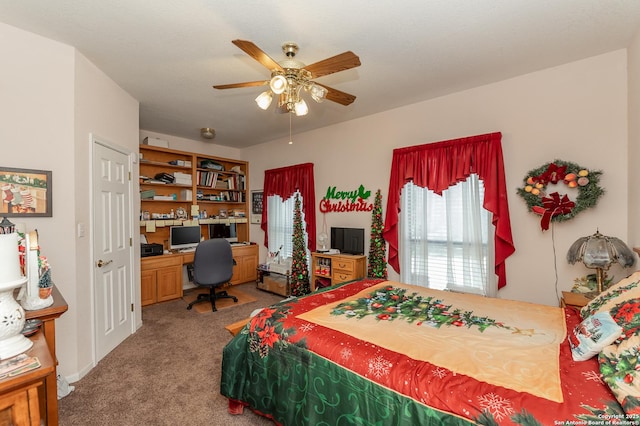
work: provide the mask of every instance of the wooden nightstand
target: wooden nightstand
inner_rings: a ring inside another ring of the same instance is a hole
[[[591,300],[579,293],[562,291],[562,296],[561,303],[561,307],[571,307],[575,308],[580,309],[586,305]]]
[[[46,412],[42,412],[39,406],[43,405],[39,395],[44,391],[45,379],[56,372],[54,359],[51,355],[46,338],[42,332],[39,332],[30,339],[35,343],[25,354],[37,357],[40,362],[41,367],[16,376],[0,380],[0,424],[11,424],[37,426],[41,425],[41,420],[45,420],[44,424],[58,424],[57,411],[55,418],[49,418]]]

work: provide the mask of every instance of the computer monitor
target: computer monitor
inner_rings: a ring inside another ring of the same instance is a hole
[[[215,224],[209,224],[209,238],[224,238],[230,242],[238,242],[236,224],[234,223],[225,224],[221,223]]]
[[[170,226],[170,239],[169,241],[170,249],[175,250],[195,249],[201,240],[201,232],[199,224],[194,226]]]

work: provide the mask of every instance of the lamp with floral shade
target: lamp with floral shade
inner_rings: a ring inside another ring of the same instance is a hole
[[[586,297],[593,297],[603,291],[603,283],[606,277],[606,272],[612,264],[618,263],[623,267],[627,268],[634,265],[635,261],[635,256],[632,250],[620,239],[603,235],[597,230],[595,234],[585,237],[581,237],[572,244],[567,253],[567,261],[571,264],[582,261],[587,268],[596,269],[597,292],[593,294],[585,294]]]

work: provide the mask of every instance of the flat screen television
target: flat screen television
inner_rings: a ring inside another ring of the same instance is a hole
[[[199,224],[194,226],[171,226],[170,231],[169,248],[173,250],[186,250],[195,249],[201,240],[201,232]]]
[[[209,238],[224,238],[230,242],[238,242],[237,234],[236,223],[224,224],[219,224],[209,224]]]
[[[331,227],[331,248],[339,250],[341,253],[363,255],[364,253],[364,228]]]

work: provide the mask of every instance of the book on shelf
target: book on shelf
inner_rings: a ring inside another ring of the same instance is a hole
[[[150,184],[167,184],[167,182],[162,181],[154,179],[146,179],[141,183]]]
[[[157,174],[154,177],[154,179],[167,183],[174,183],[175,179],[173,175],[166,173],[162,172]]]
[[[154,199],[152,198],[156,195],[155,190],[144,190],[140,191],[140,198],[143,199]]]
[[[174,184],[191,185],[192,183],[192,178],[190,174],[187,174],[178,172],[174,172]]]
[[[0,379],[11,377],[36,369],[41,365],[38,358],[29,356],[24,353],[0,362]]]
[[[173,160],[168,162],[168,164],[173,165],[187,167],[191,167],[192,164],[191,161],[187,160],[182,160],[176,159],[178,160]]]
[[[199,186],[202,186],[214,188],[217,187],[218,179],[218,173],[216,172],[202,171],[198,171],[196,177]]]

